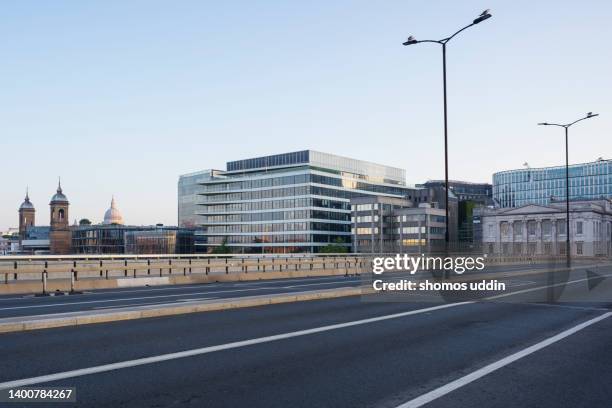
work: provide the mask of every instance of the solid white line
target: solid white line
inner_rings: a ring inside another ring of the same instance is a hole
[[[608,312],[571,328],[511,355],[488,365],[469,374],[400,405],[396,408],[418,408],[455,390],[464,386],[489,374],[524,357],[529,355],[563,339],[592,325],[611,316],[612,312]]]
[[[311,286],[333,285],[334,285],[340,282],[321,282],[319,283],[313,283],[297,285],[283,286],[279,288],[287,289],[300,287]],[[359,282],[355,282],[353,283],[357,283]],[[348,282],[351,283],[353,282]]]
[[[52,374],[6,382],[0,383],[0,390],[54,381],[131,367],[205,354],[214,352],[281,340],[350,327],[409,316],[475,303],[470,301],[465,302],[440,305],[427,308],[353,321],[275,335],[207,347],[160,355],[85,368]]]
[[[108,309],[130,308],[143,306],[156,305],[165,305],[172,306],[181,305],[185,302],[190,302],[206,300],[218,299],[214,297],[203,297],[205,298],[184,299],[180,299],[169,303],[164,301],[158,302],[142,303],[128,304],[120,305],[104,306],[94,307],[95,310]]]
[[[569,284],[577,283],[587,281],[590,279],[588,278],[584,278],[571,281],[557,283],[557,284],[542,286],[505,293],[484,298],[484,300],[492,300],[506,297],[519,294],[527,293],[544,289],[552,288]],[[608,277],[612,276],[612,275],[600,275],[603,277]]]

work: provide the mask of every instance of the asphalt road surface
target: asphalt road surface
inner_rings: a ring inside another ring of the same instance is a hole
[[[610,407],[612,403],[612,302],[609,296],[611,279],[601,270],[595,286],[583,271],[572,272],[562,286],[563,295],[550,302],[541,301],[550,290],[532,277],[514,279],[512,289],[501,296],[456,303],[432,301],[390,302],[369,301],[356,297],[285,304],[27,332],[0,334],[0,388],[13,381],[24,380],[36,386],[76,386],[77,407],[238,407],[476,407]],[[288,281],[276,282],[250,282],[253,287],[272,285],[286,292]],[[338,285],[358,284],[358,278],[330,278],[327,283]],[[323,283],[312,278],[301,283]]]
[[[327,276],[321,277],[301,278],[204,284],[123,288],[86,291],[82,294],[57,296],[11,295],[0,296],[0,318],[23,316],[43,315],[92,310],[100,310],[133,306],[180,304],[186,302],[198,300],[211,300],[307,291],[322,289],[329,289],[359,286],[366,278],[357,276]],[[546,283],[546,274],[529,277],[519,277],[504,280],[509,284],[509,290],[521,287],[536,287]],[[528,266],[516,265],[518,266],[487,267],[485,272],[489,274],[499,272],[534,270],[547,271],[551,268],[547,265],[534,265]],[[411,276],[407,274],[397,273],[389,275],[389,279],[398,279]]]

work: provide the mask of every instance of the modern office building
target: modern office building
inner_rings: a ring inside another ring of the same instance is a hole
[[[529,204],[547,205],[552,201],[563,201],[566,197],[566,181],[565,166],[542,168],[527,168],[498,172],[493,175],[493,198],[496,206],[503,208],[519,207]],[[599,159],[594,162],[577,164],[569,166],[569,194],[570,200],[597,200],[603,198],[612,198],[612,160]]]
[[[473,201],[485,205],[490,205],[492,198],[492,185],[488,183],[477,183],[453,180],[449,180],[449,189],[459,201]],[[431,180],[421,184],[417,184],[416,187],[429,188],[434,188],[436,187],[443,188],[445,184],[445,180]]]
[[[179,180],[179,226],[194,225],[204,228],[202,234],[205,242],[201,243],[209,251],[224,244],[231,252],[262,253],[318,252],[322,247],[335,243],[351,248],[350,215],[350,199],[360,196],[381,196],[395,198],[407,198],[416,189],[406,186],[405,171],[401,169],[310,150],[295,152],[228,162],[225,171],[212,170],[181,176]]]
[[[564,201],[555,201],[546,205],[530,204],[515,208],[482,208],[477,211],[477,219],[482,228],[483,252],[496,255],[564,255],[566,250],[566,210]],[[570,247],[572,256],[612,256],[612,201],[604,199],[602,200],[575,200],[570,202]]]
[[[197,239],[195,229],[159,226],[129,226],[117,224],[100,224],[96,225],[85,225],[72,227],[72,249],[74,254],[169,254],[196,253],[197,249],[194,244]]]
[[[477,183],[453,180],[449,180],[449,221],[450,231],[449,236],[451,242],[472,243],[474,234],[473,231],[473,212],[474,208],[492,204],[492,185],[487,183]],[[417,184],[417,187],[425,189],[433,189],[440,192],[434,201],[439,202],[442,209],[445,205],[444,192],[445,180],[431,180],[421,184]]]
[[[445,210],[433,207],[428,203],[421,203],[415,208],[410,200],[378,196],[369,197],[364,196],[351,199],[351,228],[353,252],[360,253],[426,253],[443,249],[445,241]]]
[[[178,185],[178,227],[192,228],[198,226],[202,221],[201,217],[199,214],[201,209],[199,204],[201,200],[202,183],[213,179],[224,172],[217,170],[205,170],[179,176]]]

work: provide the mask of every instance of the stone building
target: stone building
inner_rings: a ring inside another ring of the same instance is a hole
[[[67,198],[63,193],[60,182],[55,195],[51,198],[50,205],[50,230],[49,234],[50,246],[50,253],[58,255],[61,254],[70,254],[72,251],[72,247],[71,230],[69,224],[69,202]]]
[[[509,255],[564,255],[566,251],[566,203],[557,201],[546,205],[530,204],[515,208],[480,208],[476,220],[481,224],[483,251],[490,254]],[[612,256],[612,201],[605,199],[600,200],[578,200],[570,202],[570,242],[571,254],[575,256]]]
[[[103,224],[106,225],[123,225],[124,223],[123,217],[120,211],[118,209],[114,197],[112,197],[111,204],[110,208],[105,212]]]
[[[32,227],[35,226],[35,206],[30,202],[29,194],[26,190],[26,195],[24,201],[21,205],[19,209],[19,239],[20,243],[27,238],[26,237],[28,227]]]

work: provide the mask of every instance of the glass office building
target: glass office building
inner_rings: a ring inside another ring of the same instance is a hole
[[[196,214],[198,227],[203,228],[204,242],[199,243],[210,251],[221,245],[227,246],[232,253],[264,253],[318,252],[320,248],[331,243],[340,244],[350,249],[351,243],[350,199],[359,196],[383,196],[401,198],[407,197],[414,190],[405,185],[405,170],[309,150],[302,151],[228,162],[226,171],[211,171],[207,179],[199,179],[197,191],[188,199],[184,199],[179,192],[179,225],[185,224],[181,214],[192,217],[188,210],[180,209],[181,202],[194,202],[197,206]]]
[[[72,253],[77,254],[181,254],[198,252],[195,243],[199,238],[195,229],[189,228],[181,228],[169,226],[141,226],[107,225],[99,224],[97,225],[85,225],[72,228]]]
[[[503,208],[518,207],[528,204],[535,204],[546,205],[553,201],[566,200],[566,183],[565,166],[543,168],[529,168],[499,172],[493,175],[493,197],[495,204]],[[573,165],[569,166],[569,200],[594,200],[604,198],[612,198],[612,160],[600,159],[594,162]]]

